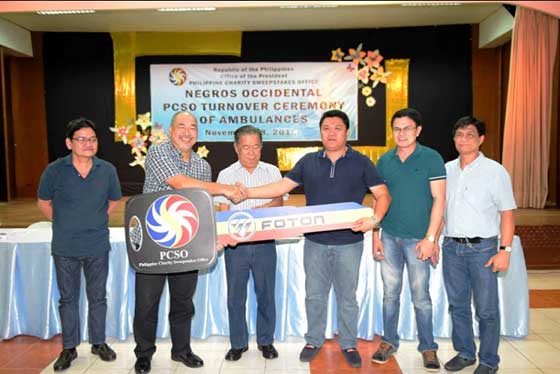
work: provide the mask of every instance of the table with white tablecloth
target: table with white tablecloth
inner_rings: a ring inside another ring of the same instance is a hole
[[[51,233],[49,228],[33,228],[29,229],[0,229],[0,339],[7,339],[23,334],[47,339],[61,332],[58,304],[59,294],[56,282],[55,270],[50,251],[50,241]],[[277,316],[275,338],[281,341],[290,336],[303,336],[306,331],[305,302],[305,276],[303,268],[303,238],[277,242],[276,303]],[[122,340],[127,339],[133,331],[135,276],[128,262],[123,228],[111,228],[110,266],[107,284],[107,314],[106,335]],[[229,335],[226,301],[226,278],[223,254],[214,266],[200,273],[194,300],[196,310],[192,325],[192,337],[204,339],[212,335]],[[515,236],[509,271],[499,275],[499,289],[501,313],[501,334],[505,336],[522,337],[528,335],[529,305],[526,267],[519,238]],[[365,236],[357,296],[359,306],[358,337],[369,340],[382,333],[382,302],[383,292],[379,266],[373,259],[371,253],[371,232]],[[450,337],[451,324],[440,263],[431,273],[431,283],[430,290],[433,303],[434,335],[438,337]],[[401,338],[411,340],[416,339],[416,324],[405,273],[401,303],[399,331]],[[160,305],[157,337],[169,337],[169,299],[166,285]],[[256,318],[256,300],[251,279],[249,283],[248,312],[250,333],[255,334]],[[331,291],[326,334],[328,339],[337,332],[335,296]],[[87,340],[87,304],[82,276],[80,306],[82,339]]]

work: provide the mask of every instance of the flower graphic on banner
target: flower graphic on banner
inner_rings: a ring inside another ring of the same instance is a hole
[[[389,72],[385,72],[383,67],[381,66],[371,75],[370,79],[374,82],[372,87],[376,87],[379,83],[380,82],[384,84],[388,83],[387,82],[387,78],[391,73]]]
[[[348,50],[348,56],[344,57],[344,60],[352,60],[352,64],[357,66],[361,64],[363,59],[366,55],[366,52],[361,51],[362,47],[361,43],[356,49],[350,48]]]
[[[375,68],[379,68],[380,66],[381,61],[383,60],[383,56],[379,55],[379,51],[378,49],[374,51],[368,51],[367,54],[366,63],[368,67],[369,68],[373,67]]]
[[[129,130],[133,127],[130,125],[126,126],[120,126],[110,127],[111,131],[116,133],[116,136],[125,144],[129,143],[128,142],[128,134]]]
[[[349,48],[346,56],[340,47],[332,51],[331,60],[341,62],[342,60],[351,61],[347,67],[347,71],[355,75],[359,81],[359,87],[363,96],[366,98],[366,106],[371,107],[375,106],[376,100],[373,96],[373,89],[380,83],[386,84],[391,71],[385,71],[381,64],[383,57],[380,53],[379,49],[367,52],[362,50],[363,46],[361,42],[356,48]]]
[[[109,127],[110,131],[115,132],[115,141],[127,144],[131,147],[131,153],[134,157],[134,161],[128,164],[132,167],[137,166],[144,168],[144,164],[147,152],[151,144],[158,144],[168,140],[168,136],[160,123],[153,124],[151,117],[151,113],[149,112],[143,114],[139,114],[136,120],[128,120],[128,125]],[[208,155],[209,151],[205,146],[198,148],[197,153],[204,158]]]
[[[162,125],[157,123],[152,128],[150,136],[148,140],[153,144],[153,143],[158,144],[163,142],[167,140],[168,138],[164,130]]]
[[[344,53],[339,47],[338,49],[334,50],[332,50],[332,55],[331,59],[332,61],[336,61],[341,62],[345,54]]]
[[[198,147],[196,153],[202,158],[206,158],[210,152],[206,147],[205,145]]]
[[[364,84],[367,84],[369,80],[369,71],[370,69],[366,66],[358,70],[357,75],[358,79]]]
[[[151,127],[152,125],[151,118],[151,114],[150,112],[146,112],[148,113],[138,115],[138,119],[136,121],[136,125],[140,126],[142,130],[142,131],[146,131],[148,127]]]
[[[130,143],[132,148],[131,151],[133,153],[146,153],[147,149],[146,144],[147,136],[143,135],[143,133],[137,132]]]

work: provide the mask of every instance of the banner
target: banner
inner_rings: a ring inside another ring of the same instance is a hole
[[[204,64],[159,64],[150,66],[151,108],[153,121],[167,128],[174,113],[178,111],[189,111],[197,117],[199,130],[198,140],[202,142],[232,142],[235,129],[244,125],[253,125],[263,130],[263,141],[320,141],[319,120],[325,111],[333,109],[342,110],[348,114],[350,121],[349,140],[358,140],[357,105],[358,82],[354,74],[348,73],[346,62],[304,63],[260,63]]]

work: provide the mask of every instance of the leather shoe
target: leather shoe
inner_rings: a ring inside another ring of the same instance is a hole
[[[474,374],[494,374],[498,372],[498,367],[494,368],[491,368],[480,363],[473,373]]]
[[[300,354],[300,361],[305,362],[311,362],[319,352],[320,351],[320,347],[316,347],[310,344],[306,344],[302,350]]]
[[[262,345],[264,346],[259,345],[258,348],[262,353],[262,356],[266,359],[273,359],[278,357],[278,353],[273,344],[268,344],[270,345]]]
[[[99,355],[100,359],[104,361],[112,361],[116,359],[116,353],[105,343],[98,345],[92,345],[91,350],[93,354]]]
[[[242,356],[242,353],[247,351],[248,349],[248,347],[246,346],[240,349],[231,348],[227,353],[225,357],[226,360],[231,361],[235,361],[239,360]]]
[[[444,368],[448,371],[452,371],[452,372],[461,370],[468,366],[472,365],[477,361],[474,359],[468,359],[461,356],[457,354],[457,355],[447,362],[444,366]]]
[[[342,351],[343,355],[346,360],[351,367],[356,368],[360,368],[362,363],[361,357],[359,353],[356,349],[357,348],[351,348],[343,350]]]
[[[53,367],[55,372],[56,371],[60,371],[68,369],[71,365],[71,363],[77,356],[77,352],[75,348],[70,348],[72,349],[63,349],[63,350],[60,354]]]
[[[196,368],[201,367],[204,365],[203,361],[200,357],[195,354],[191,352],[181,355],[172,355],[171,357],[173,361],[176,361],[181,362],[188,367],[192,368]]]
[[[142,374],[149,373],[151,370],[151,359],[147,357],[138,357],[138,358],[135,364],[135,373],[138,374]]]

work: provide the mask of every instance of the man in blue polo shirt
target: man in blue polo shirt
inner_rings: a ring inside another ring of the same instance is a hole
[[[436,151],[418,143],[417,138],[420,134],[423,123],[420,113],[414,109],[408,108],[397,111],[393,116],[391,121],[396,147],[383,155],[378,162],[378,169],[387,184],[393,200],[382,225],[381,240],[378,232],[374,233],[374,258],[380,262],[384,293],[383,298],[383,327],[384,333],[381,344],[372,357],[372,362],[384,364],[399,347],[398,325],[404,265],[407,269],[410,289],[414,306],[419,339],[418,350],[422,353],[424,368],[429,371],[437,371],[441,367],[436,353],[438,347],[433,338],[432,313],[432,305],[429,293],[430,259],[436,265],[439,251],[437,244],[437,233],[442,221],[445,202],[445,183],[446,173],[442,157]]]
[[[372,192],[374,199],[374,217],[359,219],[351,229],[311,233],[305,235],[304,254],[304,267],[306,275],[306,311],[308,330],[305,336],[306,344],[300,355],[300,361],[310,362],[319,351],[323,343],[327,317],[329,291],[334,284],[337,303],[337,319],[339,331],[339,343],[345,358],[352,367],[361,367],[361,358],[356,348],[358,314],[359,310],[356,299],[356,291],[363,248],[363,233],[377,226],[383,218],[391,200],[387,188],[370,159],[352,149],[347,143],[349,131],[349,119],[344,112],[337,110],[324,112],[320,121],[320,131],[323,150],[305,155],[285,177],[280,181],[263,186],[247,189],[247,198],[269,198],[283,195],[300,185],[304,187],[307,206],[345,202],[355,202],[361,205],[368,190]]]
[[[108,221],[109,214],[116,206],[121,197],[120,183],[114,166],[95,157],[98,147],[95,124],[83,117],[69,122],[66,132],[66,146],[72,153],[49,164],[42,175],[38,192],[38,206],[45,216],[52,221],[53,234],[51,248],[56,270],[58,288],[60,293],[59,310],[62,328],[63,349],[54,365],[54,371],[66,370],[77,356],[76,348],[80,343],[79,295],[80,291],[81,269],[84,271],[89,309],[88,314],[89,340],[92,345],[91,351],[105,361],[116,360],[116,353],[105,343],[106,295],[106,283],[108,272],[108,253],[110,249]]]

